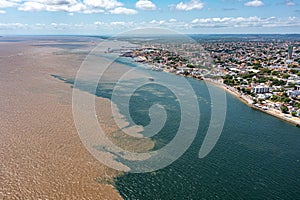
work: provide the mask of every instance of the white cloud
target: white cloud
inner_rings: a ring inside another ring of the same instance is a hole
[[[44,28],[46,25],[42,23],[36,23],[35,26],[38,27]]]
[[[0,14],[6,14],[6,11],[4,10],[0,10]]]
[[[140,0],[135,4],[136,8],[143,10],[155,10],[157,9],[156,5],[152,2],[148,0]]]
[[[177,4],[175,8],[176,8],[176,10],[186,11],[195,10],[200,10],[204,8],[204,3],[200,2],[202,1],[196,0],[192,0],[186,3],[182,2],[181,2],[178,4]]]
[[[19,5],[18,4],[19,0],[0,0],[0,8],[14,7]]]
[[[59,23],[54,23],[54,22],[50,24],[53,29],[60,30],[65,30],[73,28],[74,25],[73,24]]]
[[[81,1],[77,0],[29,0],[27,1],[22,1],[22,3],[17,6],[19,10],[26,11],[50,11],[54,12],[59,11],[74,13],[78,12],[81,13],[87,14],[96,13],[104,13],[106,9],[107,10],[110,11],[124,5],[120,2],[116,0],[85,0]],[[21,1],[19,0],[14,0],[17,1]]]
[[[29,0],[30,3],[30,1],[37,2],[48,5],[66,5],[75,4],[76,2],[76,0]]]
[[[102,13],[106,12],[102,9],[87,9],[82,12],[85,14],[89,14],[98,13]]]
[[[99,26],[100,26],[106,23],[100,21],[96,21],[95,20],[94,25]]]
[[[115,26],[126,26],[127,24],[127,22],[119,21],[115,21],[117,22],[111,22],[110,25]]]
[[[117,21],[113,21],[115,22],[107,23],[104,25],[106,28],[115,29],[119,29],[124,30],[125,27],[125,29],[128,28],[136,28],[138,25],[133,22]]]
[[[28,28],[28,24],[14,23],[0,23],[0,30],[4,30],[19,29],[23,29]]]
[[[165,24],[165,20],[161,20],[157,21],[158,20],[153,20],[148,23],[153,24],[160,25]]]
[[[18,7],[19,10],[26,11],[44,11],[42,10],[49,11],[56,11],[75,12],[79,12],[84,10],[87,8],[84,4],[76,2],[76,0],[53,0],[55,1],[47,0],[30,0],[32,1],[27,1]]]
[[[131,15],[139,13],[135,10],[133,9],[130,9],[122,7],[118,7],[114,9],[109,11],[111,14],[122,14]]]
[[[112,9],[118,7],[123,6],[123,3],[120,2],[116,0],[83,0],[84,4],[92,7],[106,9]]]
[[[234,17],[214,18],[203,18],[195,19],[191,21],[191,26],[195,28],[198,27],[202,27],[219,28],[223,27],[227,28],[231,28],[252,27],[286,27],[293,26],[297,27],[300,26],[300,19],[298,18],[289,18],[285,19],[273,17],[266,18],[262,18],[255,16],[251,17],[243,18],[245,17],[240,17],[232,18]]]
[[[290,0],[286,0],[285,3],[286,6],[295,6],[296,4],[296,3]]]
[[[70,12],[74,13],[72,12],[78,12],[83,11],[87,9],[86,5],[85,5],[81,3],[77,3],[75,4],[74,4],[68,7],[69,8],[65,11]]]
[[[277,18],[275,17],[263,18],[256,16],[251,17],[228,17],[218,18],[220,17],[212,18],[197,18],[191,21],[171,20],[157,20],[138,22],[140,23],[129,21],[114,21],[112,22],[96,21],[92,23],[81,23],[79,24],[54,22],[49,24],[39,23],[32,24],[12,23],[0,23],[0,29],[1,31],[30,30],[31,32],[35,30],[38,32],[43,31],[62,31],[72,33],[75,31],[82,32],[91,32],[100,30],[110,32],[129,30],[135,28],[143,28],[147,27],[151,28],[168,28],[179,31],[198,32],[205,30],[211,33],[219,32],[217,30],[226,30],[235,32],[243,30],[264,30],[268,31],[277,30],[281,30],[289,32],[290,28],[297,30],[300,26],[300,17]]]
[[[247,2],[243,5],[247,6],[252,7],[259,7],[264,6],[264,3],[262,1],[258,0],[255,0]]]
[[[19,10],[26,11],[37,11],[46,10],[46,6],[44,4],[37,2],[26,2],[18,8]]]

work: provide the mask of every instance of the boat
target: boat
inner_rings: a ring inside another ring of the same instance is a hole
[[[152,77],[147,78],[151,81],[154,81],[154,78]]]

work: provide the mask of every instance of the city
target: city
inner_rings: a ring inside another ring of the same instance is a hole
[[[139,48],[123,53],[123,57],[132,57],[135,62],[151,64],[152,70],[159,71],[164,71],[207,81],[226,88],[230,92],[237,96],[246,103],[252,107],[299,126],[300,122],[300,56],[300,40],[288,41],[275,40],[223,41],[205,41],[207,42],[161,44],[154,42],[146,44]]]

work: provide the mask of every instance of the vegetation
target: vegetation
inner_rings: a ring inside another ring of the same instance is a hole
[[[287,106],[281,106],[281,111],[284,113],[288,113],[289,110]]]
[[[291,112],[292,116],[296,117],[297,116],[297,112],[295,111],[293,111]]]
[[[271,84],[271,86],[282,86],[286,85],[286,81],[281,80],[277,79],[274,79]]]

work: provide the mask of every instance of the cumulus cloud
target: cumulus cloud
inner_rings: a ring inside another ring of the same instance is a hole
[[[0,23],[0,30],[6,30],[23,29],[28,28],[28,24],[16,23]]]
[[[118,7],[114,9],[109,11],[111,14],[120,14],[133,15],[138,13],[136,10],[132,9],[130,9],[122,7]]]
[[[74,30],[79,31],[93,31],[97,30],[112,31],[120,30],[124,31],[129,29],[136,28],[154,27],[159,28],[169,28],[180,31],[185,30],[192,31],[207,30],[214,33],[219,29],[225,28],[224,29],[233,31],[237,30],[239,31],[244,28],[248,30],[256,30],[260,28],[262,30],[272,30],[275,28],[283,30],[287,30],[291,28],[297,29],[300,25],[300,18],[296,17],[280,18],[275,17],[263,18],[257,16],[245,17],[202,18],[197,18],[193,20],[189,21],[178,20],[173,19],[165,20],[164,19],[139,22],[127,21],[114,21],[112,22],[96,21],[92,23],[83,23],[79,24],[65,23],[55,22],[47,24],[41,23],[30,24],[14,23],[0,23],[0,30],[26,30],[35,31],[33,30],[41,31],[39,30],[57,31],[57,30],[74,32]]]
[[[97,8],[110,9],[112,9],[118,7],[123,6],[123,3],[120,2],[116,0],[85,0],[83,1],[85,5]]]
[[[37,2],[25,2],[25,3],[21,5],[18,9],[24,11],[39,11],[47,9],[47,6],[41,3]]]
[[[285,3],[286,6],[295,6],[296,4],[296,3],[290,0],[286,0]]]
[[[166,21],[165,20],[161,20],[157,21],[158,20],[153,20],[148,23],[152,24],[156,24],[160,25],[165,24]]]
[[[156,5],[152,2],[148,0],[140,0],[135,4],[136,8],[143,10],[155,10],[157,9]]]
[[[106,11],[102,9],[86,9],[82,12],[85,14],[90,14],[99,13],[103,13]]]
[[[18,7],[19,10],[26,11],[44,11],[42,10],[49,11],[53,11],[53,12],[57,11],[72,12],[76,12],[83,11],[87,9],[86,5],[76,2],[76,0],[52,0],[54,1],[48,0],[31,0],[25,2]]]
[[[214,18],[198,18],[191,21],[191,26],[195,28],[196,27],[212,27],[210,28],[216,27],[214,28],[223,27],[231,28],[250,27],[292,27],[296,27],[300,26],[300,20],[299,18],[291,17],[284,19],[273,17],[266,18],[262,18],[255,16],[251,16],[253,17],[240,17],[232,18],[234,17]]]
[[[129,22],[119,21],[113,21],[115,22],[111,22],[110,25],[115,26],[129,26],[133,25],[133,22]]]
[[[100,21],[96,21],[95,20],[94,25],[99,26],[101,26],[106,23]]]
[[[202,1],[196,0],[191,0],[191,1],[184,3],[185,2],[181,2],[175,6],[175,9],[178,10],[185,11],[196,10],[200,10],[204,8],[204,3],[200,2]]]
[[[48,11],[53,12],[60,11],[72,13],[76,13],[78,12],[86,14],[98,13],[102,13],[107,12],[105,13],[122,14],[135,14],[136,11],[131,9],[123,8],[123,4],[117,0],[29,0],[25,1],[19,0],[12,0],[20,3],[8,4],[6,0],[0,0],[0,7],[5,1],[5,6],[17,6],[18,10],[25,11]]]
[[[0,8],[5,8],[18,6],[20,1],[18,0],[0,0]]]
[[[255,0],[247,2],[243,5],[247,6],[252,7],[259,7],[264,6],[264,3],[262,1],[258,0]]]

